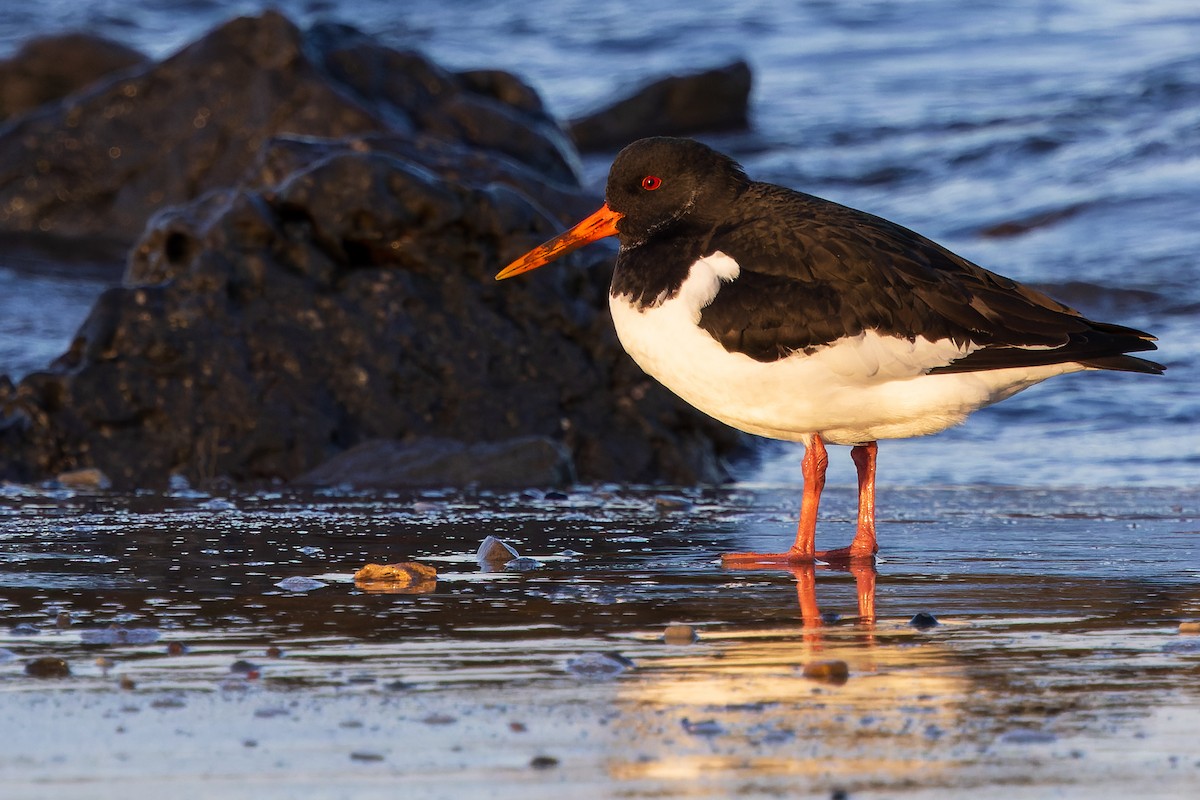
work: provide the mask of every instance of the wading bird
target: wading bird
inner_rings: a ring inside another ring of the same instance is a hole
[[[573,228],[529,252],[497,274],[497,280],[524,273],[600,238],[617,235],[620,246],[610,291],[610,310],[621,344],[642,369],[699,410],[744,432],[805,444],[803,498],[796,539],[785,553],[726,553],[725,565],[871,559],[877,551],[875,524],[876,440],[933,434],[960,423],[971,413],[1055,375],[1094,369],[1159,374],[1163,366],[1127,353],[1156,350],[1151,335],[1124,326],[1092,321],[1038,291],[981,268],[912,231],[881,218],[790,189],[749,179],[734,160],[687,138],[652,138],[634,142],[618,154],[608,176],[605,205]],[[857,532],[848,547],[819,552],[814,549],[817,514],[827,463],[826,443],[851,446],[859,484]]]

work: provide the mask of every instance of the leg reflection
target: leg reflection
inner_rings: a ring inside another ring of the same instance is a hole
[[[859,624],[869,628],[874,627],[876,620],[876,608],[875,603],[877,570],[873,562],[857,560],[832,564],[797,563],[789,564],[740,564],[738,568],[757,570],[767,569],[788,571],[795,580],[801,619],[805,628],[818,629],[824,626],[816,596],[816,571],[848,572],[855,577]]]

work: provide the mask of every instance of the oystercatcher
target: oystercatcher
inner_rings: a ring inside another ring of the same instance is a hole
[[[649,138],[632,143],[618,154],[608,176],[605,205],[582,222],[512,263],[496,276],[498,280],[529,271],[599,238],[616,235],[621,243],[610,290],[610,311],[622,346],[643,369],[696,408],[744,432],[804,443],[804,491],[796,540],[786,553],[726,553],[726,565],[871,559],[877,551],[875,524],[876,440],[932,434],[962,422],[970,413],[1055,375],[1093,369],[1159,374],[1165,367],[1127,353],[1156,350],[1152,335],[1126,327],[1091,320],[1040,292],[982,268],[914,232],[879,217],[780,186],[749,180],[737,162],[696,141],[673,138]],[[821,552],[814,550],[817,513],[827,464],[826,443],[851,446],[859,484],[857,531],[850,546]]]

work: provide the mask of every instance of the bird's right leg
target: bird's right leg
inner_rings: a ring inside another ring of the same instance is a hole
[[[781,553],[727,553],[722,556],[722,566],[744,568],[762,564],[812,563],[815,556],[815,538],[817,518],[820,499],[824,487],[828,458],[827,451],[819,434],[814,434],[806,448],[803,464],[804,486],[800,516],[796,537],[789,551]]]

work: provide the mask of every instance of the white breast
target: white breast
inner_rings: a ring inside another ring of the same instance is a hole
[[[974,346],[961,347],[948,340],[908,339],[868,332],[838,340],[809,354],[800,352],[773,362],[759,362],[741,353],[730,353],[698,324],[702,309],[712,301],[723,282],[736,280],[741,270],[735,260],[719,252],[696,262],[675,297],[641,311],[626,297],[609,297],[616,332],[625,349],[643,369],[696,408],[740,430],[772,438],[804,441],[817,432],[829,443],[847,444],[936,433],[961,422],[972,412],[1052,376],[1084,368],[1076,364],[932,375],[926,373],[974,350]]]

